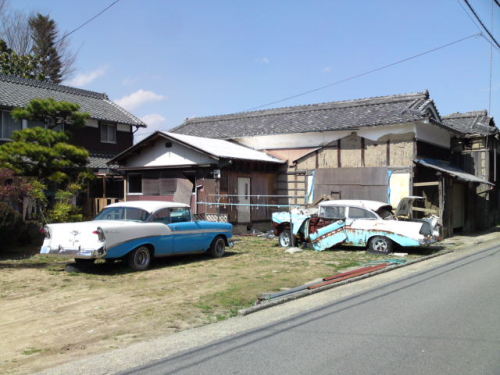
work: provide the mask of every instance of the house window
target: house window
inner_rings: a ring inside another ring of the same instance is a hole
[[[13,131],[22,130],[22,122],[13,118],[8,111],[0,111],[0,139],[11,139]]]
[[[140,174],[131,174],[129,175],[128,176],[128,193],[131,194],[142,194],[142,175]]]
[[[46,128],[46,124],[42,121],[36,120],[28,120],[27,123],[27,127],[30,128],[39,127]]]
[[[101,143],[117,143],[116,136],[117,129],[117,125],[116,124],[106,123],[100,123],[100,139]]]

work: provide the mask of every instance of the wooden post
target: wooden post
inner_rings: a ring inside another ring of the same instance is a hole
[[[436,175],[438,176],[439,180],[438,190],[439,208],[439,223],[445,230],[444,225],[444,188],[445,190],[444,182],[444,178],[440,172],[439,171]]]
[[[124,200],[126,203],[127,199],[127,189],[128,191],[127,184],[127,175],[125,175],[123,181],[123,185],[124,189],[123,194],[124,192]]]
[[[102,182],[103,192],[102,197],[105,198],[106,198],[106,175],[103,175],[102,178]]]

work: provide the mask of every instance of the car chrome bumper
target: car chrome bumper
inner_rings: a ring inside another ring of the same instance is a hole
[[[96,250],[92,249],[75,249],[53,248],[46,248],[42,247],[41,253],[46,254],[53,254],[58,255],[71,256],[77,259],[96,259],[104,257],[106,255],[106,251],[102,248]]]

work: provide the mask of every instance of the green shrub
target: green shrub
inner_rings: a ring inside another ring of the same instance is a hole
[[[63,202],[57,202],[53,209],[49,210],[48,215],[47,221],[50,223],[75,222],[79,221],[83,221],[83,215],[77,207],[69,203]]]
[[[14,209],[9,205],[3,202],[0,202],[0,248],[4,248],[8,245],[14,244],[20,237],[24,229],[24,225],[21,214],[20,214]]]

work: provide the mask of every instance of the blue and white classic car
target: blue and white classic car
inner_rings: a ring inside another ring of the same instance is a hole
[[[148,268],[153,257],[158,257],[182,254],[202,253],[207,252],[214,257],[223,257],[226,246],[232,245],[232,225],[228,223],[220,223],[204,221],[193,221],[189,206],[181,203],[153,201],[133,201],[110,204],[98,214],[94,220],[85,222],[49,224],[44,227],[45,238],[41,250],[42,254],[72,255],[77,263],[88,263],[100,258],[107,260],[125,259],[133,270],[144,270]]]
[[[424,199],[416,196],[402,198],[395,215],[389,203],[366,200],[334,200],[321,202],[318,208],[295,209],[290,212],[279,212],[273,213],[272,217],[275,234],[279,237],[279,242],[282,247],[290,247],[293,238],[298,243],[306,243],[319,252],[337,245],[343,245],[359,247],[366,247],[369,252],[381,254],[389,254],[395,245],[402,247],[413,247],[426,246],[438,241],[440,235],[437,215],[419,219],[412,219],[410,214],[413,201]]]

